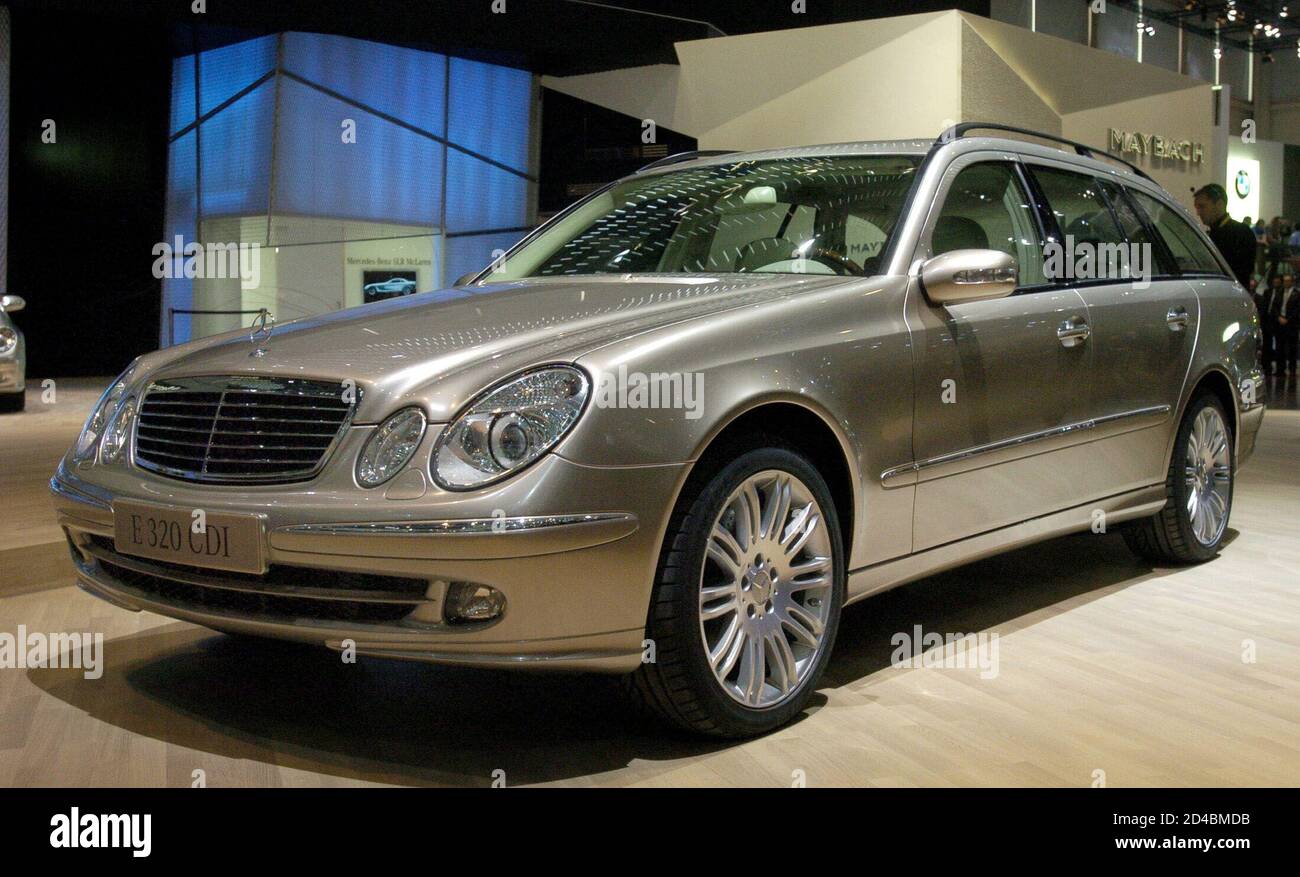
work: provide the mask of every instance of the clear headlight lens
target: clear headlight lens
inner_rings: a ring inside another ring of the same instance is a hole
[[[0,355],[4,355],[11,352],[16,348],[18,340],[18,336],[16,331],[8,326],[0,326]]]
[[[127,445],[137,406],[135,397],[129,397],[118,405],[105,428],[100,451],[102,461],[111,464],[116,463]]]
[[[97,402],[81,431],[74,450],[74,459],[79,462],[92,458],[103,434],[107,419],[115,412],[130,383],[135,371],[134,362],[104,393]]]
[[[579,418],[589,393],[589,380],[584,372],[571,366],[553,366],[522,374],[480,396],[440,437],[431,462],[431,475],[440,486],[451,490],[479,487],[503,478],[530,464],[557,443]]]
[[[407,464],[419,445],[425,430],[425,415],[421,409],[412,407],[403,409],[389,417],[376,429],[363,448],[356,465],[356,480],[363,487],[375,487],[394,477]]]

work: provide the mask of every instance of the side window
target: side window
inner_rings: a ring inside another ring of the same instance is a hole
[[[1185,273],[1210,273],[1221,276],[1224,272],[1218,261],[1196,232],[1179,213],[1151,196],[1136,190],[1129,190],[1139,206],[1145,212],[1173,256],[1180,270]]]
[[[1091,175],[1041,166],[1032,166],[1031,172],[1041,188],[1056,219],[1062,235],[1071,236],[1075,244],[1125,244],[1125,237],[1115,222],[1100,191],[1097,181]]]
[[[1100,180],[1101,184],[1119,221],[1123,231],[1129,242],[1141,248],[1141,254],[1134,254],[1134,258],[1139,258],[1144,270],[1153,275],[1168,275],[1175,272],[1176,266],[1152,237],[1142,217],[1132,202],[1127,189],[1106,180]]]
[[[1018,266],[1020,287],[1043,284],[1043,244],[1033,211],[1011,165],[997,162],[971,164],[959,172],[953,180],[931,234],[931,253],[935,256],[958,249],[994,249],[1014,256]]]

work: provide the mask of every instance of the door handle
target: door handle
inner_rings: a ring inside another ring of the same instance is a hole
[[[1057,330],[1057,337],[1063,346],[1068,348],[1080,345],[1090,337],[1091,332],[1090,328],[1082,318],[1072,317],[1060,324]]]
[[[1188,326],[1189,318],[1186,308],[1180,305],[1171,308],[1167,314],[1167,323],[1171,331],[1181,332]]]

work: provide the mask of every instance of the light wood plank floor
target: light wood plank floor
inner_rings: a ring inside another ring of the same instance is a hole
[[[1116,535],[1079,535],[1032,547],[906,586],[846,610],[837,651],[812,711],[798,723],[765,738],[738,744],[692,741],[644,727],[625,710],[608,679],[517,675],[373,660],[346,667],[329,653],[279,646],[254,647],[159,616],[123,612],[69,587],[68,561],[43,490],[59,454],[68,446],[102,383],[60,381],[59,405],[0,419],[0,631],[99,631],[106,637],[103,678],[88,681],[78,670],[0,669],[0,785],[188,785],[200,769],[209,785],[487,785],[500,770],[507,785],[788,785],[801,775],[809,786],[1091,785],[1101,771],[1108,785],[1300,785],[1300,411],[1269,411],[1256,457],[1240,476],[1232,521],[1236,534],[1219,559],[1194,569],[1153,569],[1133,559]],[[977,669],[891,668],[891,637],[917,625],[926,631],[998,634],[999,673],[986,680]]]

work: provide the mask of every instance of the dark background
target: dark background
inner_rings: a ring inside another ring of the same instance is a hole
[[[206,14],[192,14],[190,0],[8,0],[12,25],[8,290],[27,298],[29,307],[14,318],[28,337],[28,377],[117,374],[136,354],[157,348],[161,284],[152,276],[153,248],[163,230],[171,66],[172,57],[284,30],[329,32],[470,57],[560,76],[639,64],[675,63],[673,42],[710,36],[710,26],[645,16],[558,0],[507,0],[506,15],[492,14],[490,0],[208,0]],[[592,188],[654,160],[642,150],[640,121],[554,92],[544,91],[541,135],[539,209],[551,214]],[[792,14],[790,0],[608,0],[615,4],[705,20],[728,35],[954,8],[987,15],[988,0],[808,0],[806,14]],[[693,139],[659,128],[658,141],[669,153],[695,148]],[[40,143],[42,120],[56,120],[57,144]]]

